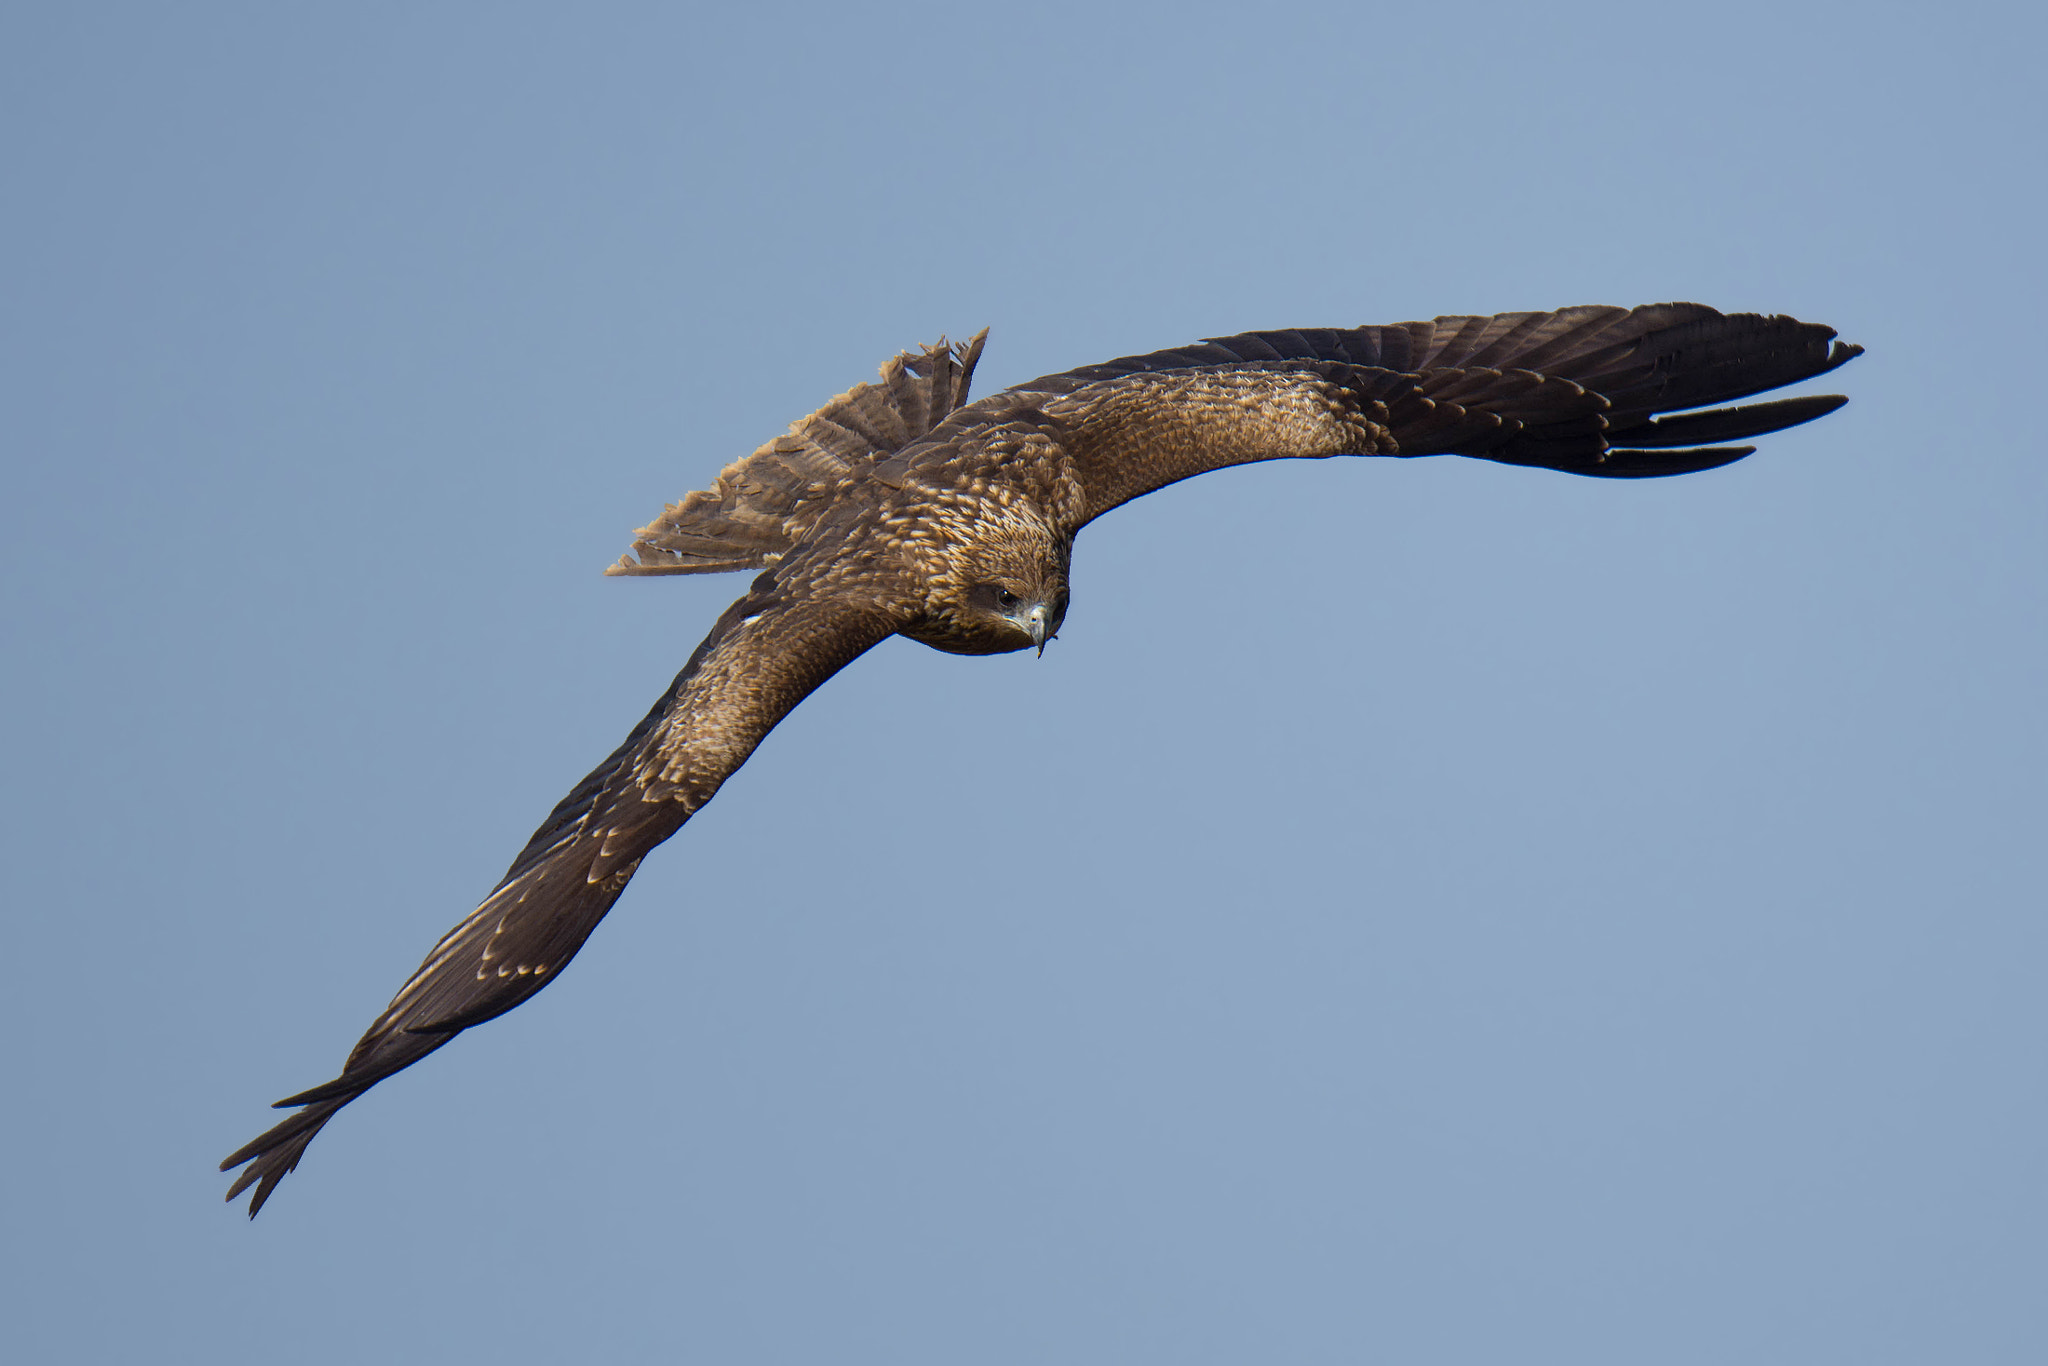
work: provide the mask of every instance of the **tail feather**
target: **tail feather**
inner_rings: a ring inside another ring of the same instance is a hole
[[[605,572],[614,575],[660,575],[758,569],[771,565],[796,545],[832,498],[881,460],[922,437],[963,403],[986,336],[986,330],[962,345],[939,342],[916,353],[904,352],[881,367],[879,382],[858,385],[792,425],[789,431],[724,469],[710,490],[691,492],[637,532],[630,552]]]

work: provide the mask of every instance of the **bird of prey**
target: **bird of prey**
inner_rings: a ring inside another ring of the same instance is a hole
[[[643,858],[706,803],[782,717],[833,674],[892,634],[960,655],[1039,650],[1057,635],[1068,608],[1070,548],[1083,526],[1122,503],[1206,470],[1278,458],[1457,455],[1607,478],[1662,477],[1715,468],[1752,453],[1735,442],[1821,417],[1847,400],[1823,395],[1711,408],[1820,375],[1860,353],[1829,328],[1781,316],[1725,315],[1695,303],[1626,308],[1595,306],[1351,328],[1257,331],[1045,376],[969,404],[966,392],[986,335],[896,356],[876,382],[852,388],[663,512],[608,573],[636,575],[758,571],[626,740],[555,807],[480,906],[442,938],[352,1050],[338,1078],[276,1103],[296,1112],[225,1159],[222,1171],[247,1164],[226,1198],[253,1186],[252,1218],[337,1110],[470,1028],[519,1005],[556,978],[618,898]]]

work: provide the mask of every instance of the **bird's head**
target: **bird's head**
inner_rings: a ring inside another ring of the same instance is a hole
[[[906,635],[952,654],[993,654],[1035,648],[1040,652],[1057,635],[1069,603],[1066,544],[1044,536],[996,536],[983,538],[953,550],[944,577],[932,585],[925,621]]]
[[[997,642],[987,653],[1006,652],[1035,646],[1042,655],[1045,644],[1055,637],[1065,615],[1069,595],[1062,576],[1033,579],[1018,575],[1004,575],[971,585],[966,595],[970,621]]]

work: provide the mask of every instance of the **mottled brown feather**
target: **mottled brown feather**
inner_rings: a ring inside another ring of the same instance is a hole
[[[227,1197],[254,1186],[249,1212],[253,1218],[332,1114],[377,1083],[438,1049],[461,1031],[512,1009],[540,990],[571,960],[618,898],[641,860],[703,805],[788,711],[833,673],[896,630],[898,619],[829,588],[840,567],[798,560],[782,571],[771,571],[725,613],[670,687],[623,743],[555,808],[480,907],[443,937],[353,1049],[336,1079],[278,1102],[279,1107],[307,1106],[226,1158],[223,1171],[248,1162]]]
[[[1631,309],[1598,306],[1343,329],[1294,329],[1249,333],[1039,377],[982,403],[1035,404],[1065,425],[1092,516],[1180,478],[1252,460],[1378,454],[1457,454],[1609,478],[1657,477],[1712,468],[1749,452],[1740,448],[1676,449],[1672,437],[1710,442],[1766,434],[1832,411],[1839,398],[1801,398],[1669,419],[1657,415],[1740,398],[1826,373],[1861,352],[1826,327],[1782,317],[1724,315],[1698,304],[1660,304]],[[1229,409],[1207,386],[1255,373],[1292,377],[1272,381],[1303,404],[1349,395],[1314,434],[1275,411],[1263,433],[1256,417],[1192,431],[1186,422],[1198,403]],[[921,442],[890,463],[914,467],[933,458]],[[963,428],[977,420],[979,403],[948,419]]]
[[[873,383],[850,390],[668,510],[610,573],[687,573],[770,566],[720,618],[668,690],[616,750],[555,807],[481,906],[443,938],[350,1054],[340,1077],[278,1103],[302,1109],[226,1159],[223,1170],[246,1164],[228,1198],[253,1186],[252,1217],[331,1116],[374,1084],[539,991],[577,953],[645,857],[703,806],[787,712],[840,668],[893,632],[960,654],[1016,650],[1032,639],[1016,619],[979,604],[1035,594],[1039,635],[1058,630],[1073,535],[1090,519],[1127,500],[1207,470],[1266,459],[1457,454],[1612,478],[1660,477],[1728,464],[1752,448],[1721,445],[1812,420],[1845,401],[1820,395],[1699,411],[1827,372],[1859,353],[1827,328],[1787,318],[1721,314],[1693,303],[1629,309],[1598,306],[1343,329],[1293,329],[1241,334],[1043,377],[968,405],[964,397],[985,336],[896,357]]]
[[[987,335],[986,328],[964,344],[939,343],[897,355],[881,367],[879,382],[859,384],[791,425],[790,430],[725,468],[710,489],[688,493],[650,524],[637,530],[631,551],[606,572],[615,575],[662,575],[759,569],[773,563],[803,539],[822,512],[860,480],[873,462],[923,437],[964,402]]]

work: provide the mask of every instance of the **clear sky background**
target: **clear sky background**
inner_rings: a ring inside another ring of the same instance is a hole
[[[0,18],[6,903],[0,1299],[12,1359],[784,1363],[1896,1363],[2048,1361],[2047,735],[2048,459],[2040,432],[2045,23],[2032,5],[1253,5],[15,5]],[[642,715],[743,579],[603,579],[635,525],[903,347],[992,327],[981,387],[1236,330],[1671,298],[1827,321],[1870,354],[1820,384],[1855,401],[1727,471],[1633,486],[1454,460],[1263,465],[1201,478],[1124,508],[1081,537],[1068,627],[1047,655],[969,660],[890,641],[805,703],[635,884],[558,984],[345,1111],[252,1227],[213,1165],[273,1119],[267,1102],[325,1079],[435,938],[475,905],[550,806]]]

